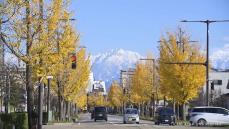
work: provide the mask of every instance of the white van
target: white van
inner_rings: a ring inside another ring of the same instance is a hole
[[[203,107],[196,107],[191,109],[189,114],[190,118],[189,121],[191,125],[203,126],[210,125],[229,125],[229,110],[224,108],[218,107],[214,107],[207,106]]]

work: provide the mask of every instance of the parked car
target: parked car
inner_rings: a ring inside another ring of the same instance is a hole
[[[175,125],[176,123],[176,117],[174,112],[172,108],[165,107],[161,107],[157,109],[155,113],[155,123],[156,125],[163,124]]]
[[[107,117],[107,111],[106,107],[102,106],[98,107],[94,107],[94,110],[92,114],[92,118],[94,118],[95,123],[96,121],[97,120],[103,120],[107,121],[108,120]]]
[[[198,107],[192,108],[189,114],[190,118],[189,122],[190,122],[191,125],[203,126],[210,125],[229,125],[229,110],[228,110],[224,108],[218,107],[214,107],[207,106],[203,107]]]
[[[128,108],[126,109],[125,109],[123,117],[123,122],[124,124],[129,123],[135,123],[139,124],[140,120],[139,119],[139,113],[137,109],[133,108]]]

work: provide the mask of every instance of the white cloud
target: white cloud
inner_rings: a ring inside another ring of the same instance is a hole
[[[225,44],[223,48],[216,50],[210,57],[211,60],[214,68],[223,69],[229,69],[229,44]]]

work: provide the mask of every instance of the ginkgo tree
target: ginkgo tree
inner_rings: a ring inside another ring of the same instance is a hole
[[[81,89],[85,89],[87,82],[90,68],[89,63],[85,50],[75,51],[79,46],[79,34],[74,30],[70,21],[71,15],[68,10],[67,7],[69,0],[53,0],[49,1],[37,0],[29,1],[31,0],[7,0],[2,3],[0,12],[3,17],[0,19],[1,33],[0,38],[4,44],[18,59],[23,61],[26,65],[26,82],[27,96],[28,116],[29,129],[32,129],[32,121],[33,97],[34,85],[38,83],[46,83],[46,76],[49,75],[55,76],[53,80],[58,83],[52,83],[52,88],[61,99],[66,101],[75,102],[75,99],[78,93],[81,93]],[[73,53],[77,54],[77,68],[73,70],[71,67],[71,54]]]
[[[181,41],[182,45],[179,44],[177,36],[175,33],[167,33],[167,37],[163,36],[161,38],[160,46],[159,48],[160,52],[159,65],[160,87],[161,93],[166,96],[167,100],[174,100],[176,103],[181,104],[187,104],[188,102],[196,97],[203,86],[205,81],[205,67],[202,65],[195,65],[190,63],[201,63],[205,62],[204,54],[201,52],[200,48],[197,43],[195,44],[189,42],[189,38],[186,34],[181,37]]]
[[[96,92],[98,93],[93,93],[89,95],[88,100],[88,105],[89,103],[90,107],[101,106],[107,106],[108,105],[107,100],[106,94],[105,96],[102,92]]]
[[[155,66],[153,63],[151,55],[148,55],[147,59],[150,59],[148,60],[142,61],[137,63],[136,68],[136,69],[132,78],[132,84],[130,87],[130,97],[131,102],[138,106],[148,104],[152,101],[153,94],[154,96],[156,92],[156,86],[154,82],[154,74],[156,74],[156,70],[153,70]]]
[[[122,105],[124,100],[123,91],[122,89],[116,81],[113,81],[109,90],[108,95],[108,100],[109,106],[115,109],[115,110],[120,109],[121,109]]]

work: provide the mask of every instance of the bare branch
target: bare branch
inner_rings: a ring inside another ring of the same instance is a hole
[[[22,55],[21,55],[15,51],[13,47],[8,44],[5,38],[2,33],[0,35],[1,39],[4,44],[11,52],[13,54],[18,58],[23,61],[26,62],[28,62],[26,60],[22,58]]]

